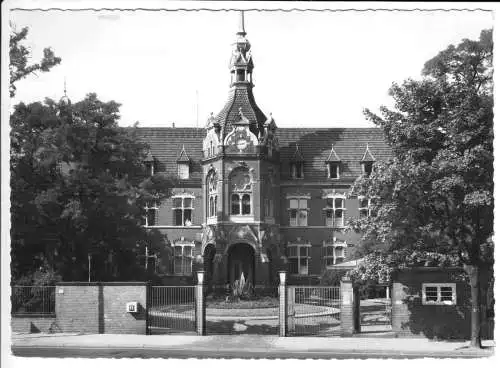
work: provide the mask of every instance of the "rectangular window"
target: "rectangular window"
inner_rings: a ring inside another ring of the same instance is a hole
[[[329,163],[328,168],[329,168],[328,172],[330,180],[331,179],[339,179],[339,163]]]
[[[326,198],[326,206],[324,209],[326,213],[326,226],[338,228],[344,228],[344,222],[345,202],[344,198]]]
[[[145,226],[153,226],[157,225],[158,206],[156,202],[154,203],[150,203],[146,204],[145,211]]]
[[[291,177],[297,179],[301,179],[304,177],[303,168],[303,163],[301,162],[294,162],[290,164],[290,173]]]
[[[178,177],[181,179],[189,179],[189,164],[185,163],[178,163]]]
[[[307,199],[301,198],[290,198],[289,214],[290,226],[307,226],[308,221],[308,216]]]
[[[345,258],[345,252],[347,245],[345,242],[337,241],[333,244],[324,244],[324,251],[323,255],[324,259],[324,265],[329,266],[343,262]]]
[[[175,196],[173,199],[174,226],[192,226],[192,215],[194,208],[193,203],[195,198],[184,196]]]
[[[371,175],[371,174],[373,170],[373,162],[364,162],[363,165],[363,173],[367,176]]]
[[[310,245],[289,245],[287,249],[288,254],[289,272],[296,275],[308,275],[309,253],[309,249]]]
[[[422,286],[422,305],[456,305],[456,283],[424,283]]]
[[[183,244],[181,245],[174,245],[174,273],[177,275],[190,275],[192,272],[193,249],[194,245],[190,244]]]

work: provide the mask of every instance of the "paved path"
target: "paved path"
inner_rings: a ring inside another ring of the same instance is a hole
[[[484,342],[486,349],[479,350],[467,348],[467,342],[438,342],[417,338],[406,339],[402,338],[336,337],[287,337],[246,335],[226,336],[140,335],[117,335],[35,334],[29,335],[14,335],[12,350],[15,355],[26,356],[85,356],[168,357],[283,357],[307,357],[330,358],[363,357],[390,357],[394,358],[413,357],[438,357],[462,358],[487,357],[493,354],[493,341]]]

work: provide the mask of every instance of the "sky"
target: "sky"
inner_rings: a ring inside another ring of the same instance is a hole
[[[58,99],[63,95],[64,81],[66,77],[68,96],[74,101],[82,99],[87,93],[95,92],[101,100],[114,100],[122,104],[120,125],[127,126],[137,121],[143,126],[204,126],[211,111],[216,115],[225,104],[229,87],[229,60],[238,25],[238,11],[72,11],[12,11],[10,19],[16,28],[28,26],[30,30],[26,43],[32,50],[33,60],[40,59],[44,47],[50,46],[63,62],[49,72],[29,77],[17,84],[18,92],[12,103],[38,101],[47,97]],[[371,127],[362,112],[365,107],[377,111],[380,105],[392,105],[387,92],[393,82],[401,82],[407,78],[419,78],[424,63],[450,44],[455,44],[464,38],[478,39],[481,29],[493,27],[491,12],[480,11],[390,12],[318,12],[246,11],[245,25],[254,60],[254,94],[257,103],[266,115],[272,114],[279,127]]]

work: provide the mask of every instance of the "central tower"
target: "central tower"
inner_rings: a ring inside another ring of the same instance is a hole
[[[212,285],[224,285],[242,277],[254,284],[271,284],[275,279],[281,254],[279,244],[279,148],[276,132],[277,127],[272,116],[266,117],[256,103],[253,94],[253,85],[252,76],[254,67],[250,43],[246,37],[244,13],[240,12],[239,23],[229,65],[230,75],[230,87],[227,101],[222,109],[217,115],[209,117],[206,127],[206,136],[203,143],[203,159],[204,227],[202,243],[202,252],[207,278]]]

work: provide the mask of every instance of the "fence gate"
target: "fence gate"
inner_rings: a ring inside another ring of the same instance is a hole
[[[340,308],[341,304],[340,287],[306,286],[288,286],[288,334],[291,336],[309,335],[324,336],[340,335]]]
[[[151,286],[148,295],[148,334],[163,334],[180,333],[185,334],[196,333],[195,312],[195,286]]]
[[[392,323],[391,319],[392,311],[392,304],[388,286],[383,285],[372,288],[371,292],[363,295],[358,294],[359,302],[358,309],[359,307],[359,314],[360,332],[365,333],[380,333],[392,331]]]

